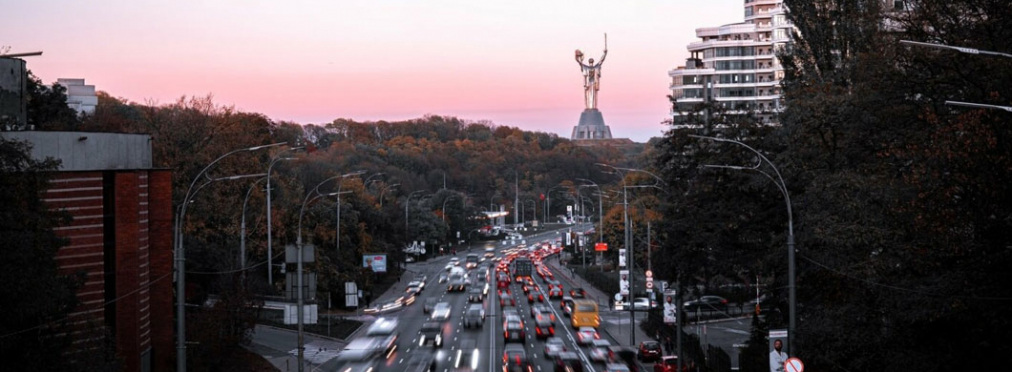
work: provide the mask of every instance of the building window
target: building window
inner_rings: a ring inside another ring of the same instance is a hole
[[[753,14],[753,7],[745,7],[745,16],[746,18],[752,16]]]

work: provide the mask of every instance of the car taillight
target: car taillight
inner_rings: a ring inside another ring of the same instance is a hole
[[[721,303],[726,305],[728,302],[726,299],[725,300],[721,300]]]
[[[554,336],[555,332],[554,331],[554,327],[550,327],[549,330],[550,334]]]
[[[536,328],[536,333],[539,335],[543,334],[542,333],[541,328],[539,327]]]
[[[598,333],[595,333],[594,336],[595,339],[600,339],[600,337]]]
[[[508,338],[507,339],[509,338],[509,334],[508,330],[506,331],[504,331],[504,338]]]

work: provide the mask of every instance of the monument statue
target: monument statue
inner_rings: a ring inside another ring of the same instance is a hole
[[[598,92],[600,88],[601,68],[604,61],[607,55],[607,36],[605,33],[604,37],[605,43],[604,52],[597,64],[593,58],[589,59],[587,64],[583,62],[584,55],[578,48],[575,53],[575,58],[580,66],[584,79],[584,89],[585,109],[581,114],[578,124],[573,130],[571,139],[608,139],[612,138],[610,129],[604,122],[603,116],[597,108],[597,102]]]
[[[575,53],[575,59],[581,67],[581,70],[584,77],[584,88],[586,109],[597,109],[597,93],[600,87],[601,67],[607,55],[607,39],[605,33],[605,48],[599,62],[595,64],[594,58],[590,58],[587,65],[583,63],[584,55],[578,48]]]

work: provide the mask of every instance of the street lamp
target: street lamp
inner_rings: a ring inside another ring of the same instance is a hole
[[[775,184],[784,197],[788,218],[788,239],[787,244],[788,248],[789,312],[789,327],[787,349],[790,353],[796,328],[796,287],[795,240],[793,230],[793,218],[792,207],[788,190],[784,181],[776,165],[760,152],[741,142],[729,139],[695,135],[689,135],[690,137],[719,142],[732,143],[743,147],[756,154],[758,162],[752,167],[720,165],[702,165],[707,168],[721,168],[750,171],[754,171],[762,174]],[[776,179],[766,172],[758,168],[765,162],[775,171]]]
[[[899,43],[907,45],[952,50],[967,54],[996,56],[999,57],[1012,58],[1012,54],[1006,53],[981,50],[974,48],[947,45],[938,43],[932,43],[904,40],[900,40]],[[1012,113],[1012,106],[1005,106],[946,100],[948,101],[943,102],[947,105],[977,108],[994,109],[1003,110]]]
[[[257,180],[250,186],[245,196],[241,215],[240,252],[239,264],[241,269],[245,270],[246,257],[245,253],[246,249],[246,214],[247,206],[251,193],[256,186],[258,184],[266,179],[266,177]],[[265,173],[261,175],[267,175]]]
[[[546,214],[545,218],[546,224],[548,220],[547,213],[551,213],[550,210],[550,202],[551,198],[550,196],[552,191],[556,189],[566,187],[566,186],[561,184],[550,188],[546,193]]]
[[[382,211],[383,203],[383,199],[385,192],[389,189],[394,188],[400,185],[399,183],[395,183],[395,184],[388,185],[384,187],[381,189],[380,198],[380,208]]]
[[[405,205],[405,237],[409,239],[408,234],[409,236],[409,210],[410,200],[415,194],[424,193],[424,190],[418,190],[411,193],[406,197],[404,205]]]
[[[599,210],[598,233],[599,237],[598,242],[603,242],[603,204],[601,199],[602,191],[599,185],[589,179],[577,178],[578,181],[584,182],[588,184],[587,186],[592,186],[597,188],[598,192]]]
[[[251,152],[259,150],[287,144],[287,142],[281,142],[272,144],[239,149],[231,151],[220,156],[207,165],[195,176],[185,194],[180,211],[179,222],[177,229],[176,259],[177,273],[176,291],[177,303],[177,371],[182,372],[186,372],[185,316],[185,248],[183,240],[182,226],[185,221],[185,215],[189,201],[192,196],[193,188],[198,180],[215,164],[224,158],[240,152]]]
[[[271,171],[274,165],[280,161],[294,160],[295,158],[280,156],[284,153],[305,148],[303,146],[299,146],[280,151],[270,163],[267,172],[266,194],[267,212],[267,238],[268,252],[267,256],[268,260],[267,263],[268,282],[270,286],[273,286],[273,279],[272,272],[273,268],[272,259],[272,224],[271,197],[272,193],[271,182]]]

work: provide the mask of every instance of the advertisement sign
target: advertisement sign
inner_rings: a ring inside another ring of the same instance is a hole
[[[674,324],[677,320],[677,311],[676,292],[673,290],[665,290],[664,293],[664,312],[663,310],[664,318],[664,322],[667,324]]]
[[[627,256],[626,253],[626,249],[619,249],[619,256],[618,254],[619,262],[619,267],[626,267],[626,260]]]
[[[628,296],[630,292],[629,275],[629,270],[620,270],[620,293],[624,296]]]
[[[370,268],[374,272],[379,273],[383,273],[387,272],[386,258],[386,254],[363,254],[363,267]]]
[[[594,249],[595,251],[599,252],[603,252],[608,250],[608,244],[606,243],[596,243]]]

